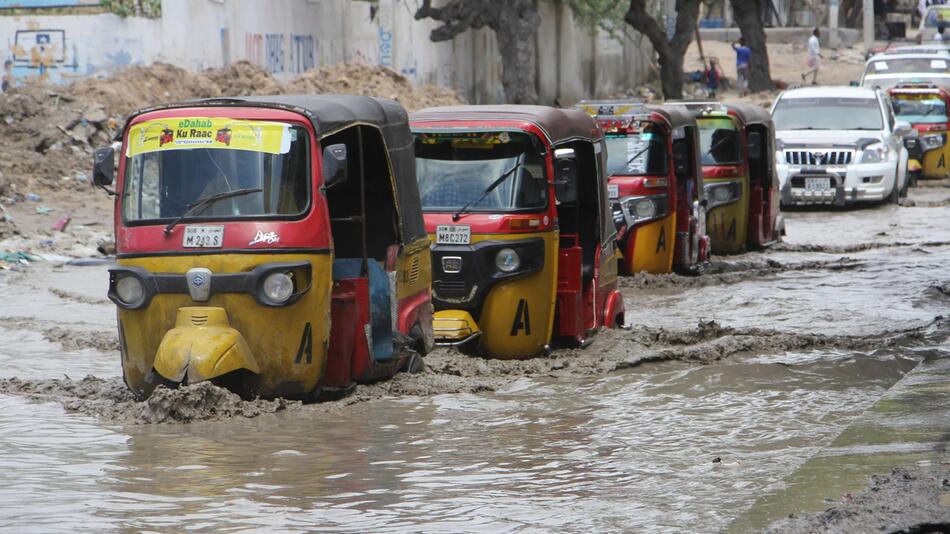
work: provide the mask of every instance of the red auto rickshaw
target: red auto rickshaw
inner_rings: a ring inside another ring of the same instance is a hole
[[[428,109],[411,114],[421,201],[427,229],[432,239],[434,324],[436,341],[498,358],[523,358],[545,353],[553,339],[575,345],[586,345],[601,327],[623,326],[624,302],[618,290],[614,243],[615,231],[608,197],[603,134],[590,117],[582,112],[539,106],[463,106]]]
[[[195,101],[152,108],[131,114],[125,127],[116,187],[115,222],[117,265],[110,270],[109,298],[117,305],[123,376],[131,391],[144,398],[158,385],[175,386],[209,380],[247,396],[313,398],[320,393],[387,377],[401,370],[421,368],[420,356],[432,348],[429,244],[419,203],[411,136],[405,111],[396,101],[355,96],[263,96]],[[102,188],[113,183],[114,151],[108,148],[95,151],[94,183]],[[149,132],[156,123],[168,123],[176,133],[171,142]],[[236,119],[248,125],[224,140],[214,134]]]

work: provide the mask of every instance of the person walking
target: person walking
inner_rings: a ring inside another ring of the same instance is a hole
[[[720,74],[717,63],[716,58],[710,58],[708,65],[704,73],[704,77],[706,82],[707,97],[712,99],[716,98],[720,80]]]
[[[745,45],[744,38],[740,38],[737,42],[732,43],[732,47],[736,54],[737,86],[740,98],[748,95],[749,77],[749,68],[751,56],[751,49]]]
[[[812,75],[812,85],[817,85],[817,76],[820,69],[820,62],[821,56],[819,36],[820,38],[820,31],[817,27],[812,31],[812,36],[808,39],[807,46],[808,59],[807,64],[810,70],[801,73],[802,82],[805,83],[808,76]]]

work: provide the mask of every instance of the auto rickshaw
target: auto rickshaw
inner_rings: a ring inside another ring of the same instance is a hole
[[[760,107],[743,104],[724,105],[717,102],[687,102],[682,103],[695,114],[700,131],[704,184],[707,202],[707,229],[711,238],[712,252],[716,254],[734,254],[743,252],[749,248],[761,248],[780,240],[784,227],[784,219],[780,212],[780,194],[774,159],[775,150],[774,131],[770,114]]]
[[[581,112],[538,106],[462,106],[425,109],[411,115],[420,195],[427,229],[432,240],[434,324],[436,343],[459,346],[463,350],[497,358],[526,358],[546,352],[553,340],[584,346],[601,327],[623,326],[624,302],[618,290],[614,243],[615,230],[608,198],[603,135],[591,118]]]
[[[950,145],[947,141],[950,128],[950,115],[948,115],[948,104],[950,104],[950,92],[943,87],[928,83],[910,83],[899,85],[888,90],[896,119],[909,122],[917,132],[917,136],[904,139],[910,155],[908,166],[913,182],[916,177],[931,179],[945,178],[948,174],[948,161],[950,161]]]
[[[266,96],[204,100],[156,107],[133,113],[124,130],[116,183],[115,226],[118,265],[110,270],[109,298],[117,305],[123,376],[128,387],[142,398],[160,384],[171,386],[210,381],[249,396],[304,398],[421,367],[420,356],[432,348],[429,246],[419,202],[412,151],[413,141],[405,110],[395,101],[355,96]],[[107,189],[115,173],[113,148],[95,151],[94,184]],[[151,128],[156,122],[171,125],[174,139],[162,143],[165,134]],[[225,140],[215,134],[229,123],[231,131]]]
[[[698,272],[708,260],[709,239],[706,233],[705,204],[703,184],[699,161],[699,132],[694,118],[684,107],[669,105],[658,106],[626,101],[582,101],[577,106],[592,116],[605,132],[608,151],[607,170],[610,177],[610,194],[621,254],[621,272],[625,274],[647,273]]]

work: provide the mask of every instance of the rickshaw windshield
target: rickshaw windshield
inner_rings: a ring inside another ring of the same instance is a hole
[[[448,211],[457,210],[470,203],[468,211],[507,211],[538,210],[547,207],[548,188],[542,151],[528,134],[513,132],[467,132],[463,133],[424,133],[416,135],[415,150],[417,174],[421,203],[424,210]],[[497,180],[503,180],[492,188]]]
[[[915,124],[926,123],[944,123],[948,121],[947,107],[945,102],[938,95],[928,94],[898,94],[893,96],[892,101],[895,114],[899,119]]]
[[[310,202],[310,149],[309,136],[305,128],[286,124],[224,119],[173,119],[171,125],[139,124],[130,129],[122,203],[123,217],[128,222],[169,220],[185,215],[198,219],[226,219],[300,216],[308,210]],[[190,208],[212,196],[228,192],[236,193],[200,206],[188,213]],[[199,127],[188,128],[189,121]]]
[[[737,164],[741,163],[739,133],[731,119],[725,118],[718,119],[701,119],[697,121],[699,128],[703,165],[716,165]]]
[[[651,132],[643,132],[621,135],[609,135],[605,138],[608,158],[607,165],[607,175],[613,176],[665,175],[667,171],[667,145],[665,136]]]

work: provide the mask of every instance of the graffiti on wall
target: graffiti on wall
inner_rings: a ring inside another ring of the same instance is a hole
[[[316,53],[318,42],[313,35],[295,34],[289,34],[286,39],[283,33],[245,33],[245,59],[264,68],[274,75],[286,72],[300,73],[316,67]]]
[[[379,64],[385,67],[394,68],[394,46],[393,39],[394,33],[393,29],[394,15],[393,11],[394,7],[392,2],[381,2],[378,11],[378,44]]]
[[[64,69],[76,73],[79,67],[77,59],[78,53],[75,46],[69,47],[67,43],[66,32],[61,29],[30,28],[23,30],[17,30],[9,46],[9,55],[6,76],[17,78],[24,77],[34,77],[44,80],[52,79],[57,80]]]

